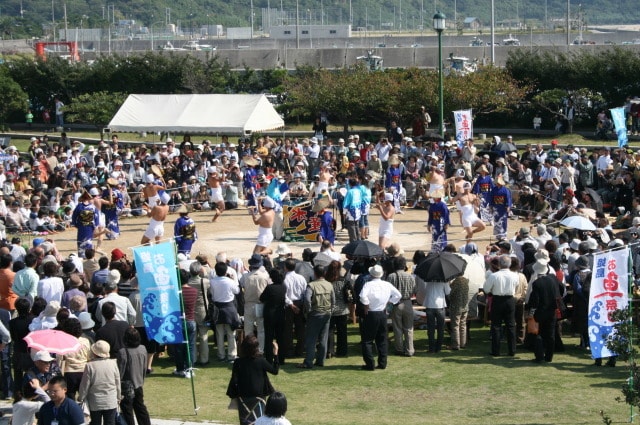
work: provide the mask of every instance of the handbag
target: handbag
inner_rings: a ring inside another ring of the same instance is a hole
[[[129,401],[135,399],[135,388],[133,383],[131,379],[121,379],[121,394],[123,398]],[[125,348],[125,352],[127,356],[127,364],[126,371],[125,375],[129,374],[129,378],[131,377],[131,373],[130,369],[131,365],[131,360],[128,348]]]
[[[527,320],[527,332],[528,334],[537,335],[539,334],[539,323],[532,317],[528,317]]]

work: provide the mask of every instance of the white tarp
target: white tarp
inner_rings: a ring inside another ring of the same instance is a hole
[[[188,133],[218,133],[241,134],[278,129],[284,126],[284,122],[265,95],[225,94],[160,95],[159,95],[131,94],[127,99],[110,122],[109,127],[112,131],[129,132],[143,132],[141,131]]]

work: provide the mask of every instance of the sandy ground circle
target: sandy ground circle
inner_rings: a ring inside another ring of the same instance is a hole
[[[211,222],[213,212],[197,212],[190,214],[196,223],[198,238],[192,250],[192,258],[199,253],[207,254],[211,260],[217,252],[225,251],[229,258],[241,258],[246,261],[250,256],[255,245],[257,229],[244,207],[233,210],[227,210],[215,223]],[[397,241],[406,252],[406,256],[410,259],[414,251],[419,249],[430,251],[431,239],[426,226],[428,214],[426,210],[405,208],[402,214],[396,214],[394,222],[394,236],[391,241]],[[102,252],[109,253],[116,248],[124,250],[131,259],[133,255],[131,248],[139,245],[143,233],[149,221],[145,216],[120,219],[121,236],[116,240],[104,240],[101,247]],[[76,228],[70,228],[64,232],[48,236],[55,242],[62,255],[66,256],[76,250]],[[448,241],[458,247],[465,244],[465,232],[461,225],[459,213],[450,207],[450,215],[451,225],[448,232]],[[488,226],[483,232],[475,235],[474,240],[478,245],[481,252],[491,243],[497,241],[493,235],[493,227]],[[308,247],[318,251],[320,244],[311,242],[288,242],[295,258],[300,258],[302,250]],[[379,212],[372,208],[370,219],[370,242],[378,243]],[[164,225],[164,236],[167,240],[173,236],[173,227],[179,215],[170,213]],[[529,223],[525,223],[518,219],[509,220],[508,233],[511,237],[523,226],[529,227]],[[347,231],[338,231],[334,250],[339,251],[348,241]],[[275,250],[279,241],[274,241],[270,247]],[[25,237],[22,242],[27,242]]]

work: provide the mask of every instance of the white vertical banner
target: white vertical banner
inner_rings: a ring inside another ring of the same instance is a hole
[[[613,327],[615,323],[610,316],[616,310],[628,308],[629,262],[629,249],[623,249],[595,254],[591,280],[588,315],[588,333],[592,357],[596,359],[615,355],[606,346],[607,336],[612,335],[614,331]]]
[[[465,110],[453,111],[455,124],[456,138],[459,147],[462,148],[466,140],[473,137],[473,127],[472,110],[470,109]]]

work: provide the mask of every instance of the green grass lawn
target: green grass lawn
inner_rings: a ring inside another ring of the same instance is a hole
[[[275,388],[285,393],[289,402],[288,418],[294,425],[313,424],[537,424],[592,424],[603,423],[599,412],[603,411],[616,423],[628,422],[629,406],[615,401],[629,373],[622,362],[615,368],[593,366],[593,361],[585,351],[576,348],[577,339],[565,335],[566,352],[556,354],[553,363],[540,365],[530,362],[533,354],[521,349],[514,358],[489,356],[489,328],[476,326],[471,333],[472,337],[466,349],[455,352],[446,350],[436,355],[426,353],[426,330],[415,330],[416,355],[412,358],[390,356],[387,370],[360,371],[361,359],[356,326],[349,326],[350,357],[326,360],[325,367],[309,371],[294,368],[299,359],[292,359],[282,367],[279,375],[270,377]],[[200,421],[221,421],[225,423],[237,423],[237,412],[227,410],[228,400],[225,393],[231,371],[231,365],[217,362],[215,352],[211,350],[211,364],[196,371],[195,383],[197,404],[200,408],[197,416],[193,414],[190,380],[171,376],[174,366],[167,357],[155,361],[153,374],[146,380],[145,391],[147,404],[153,417]]]

